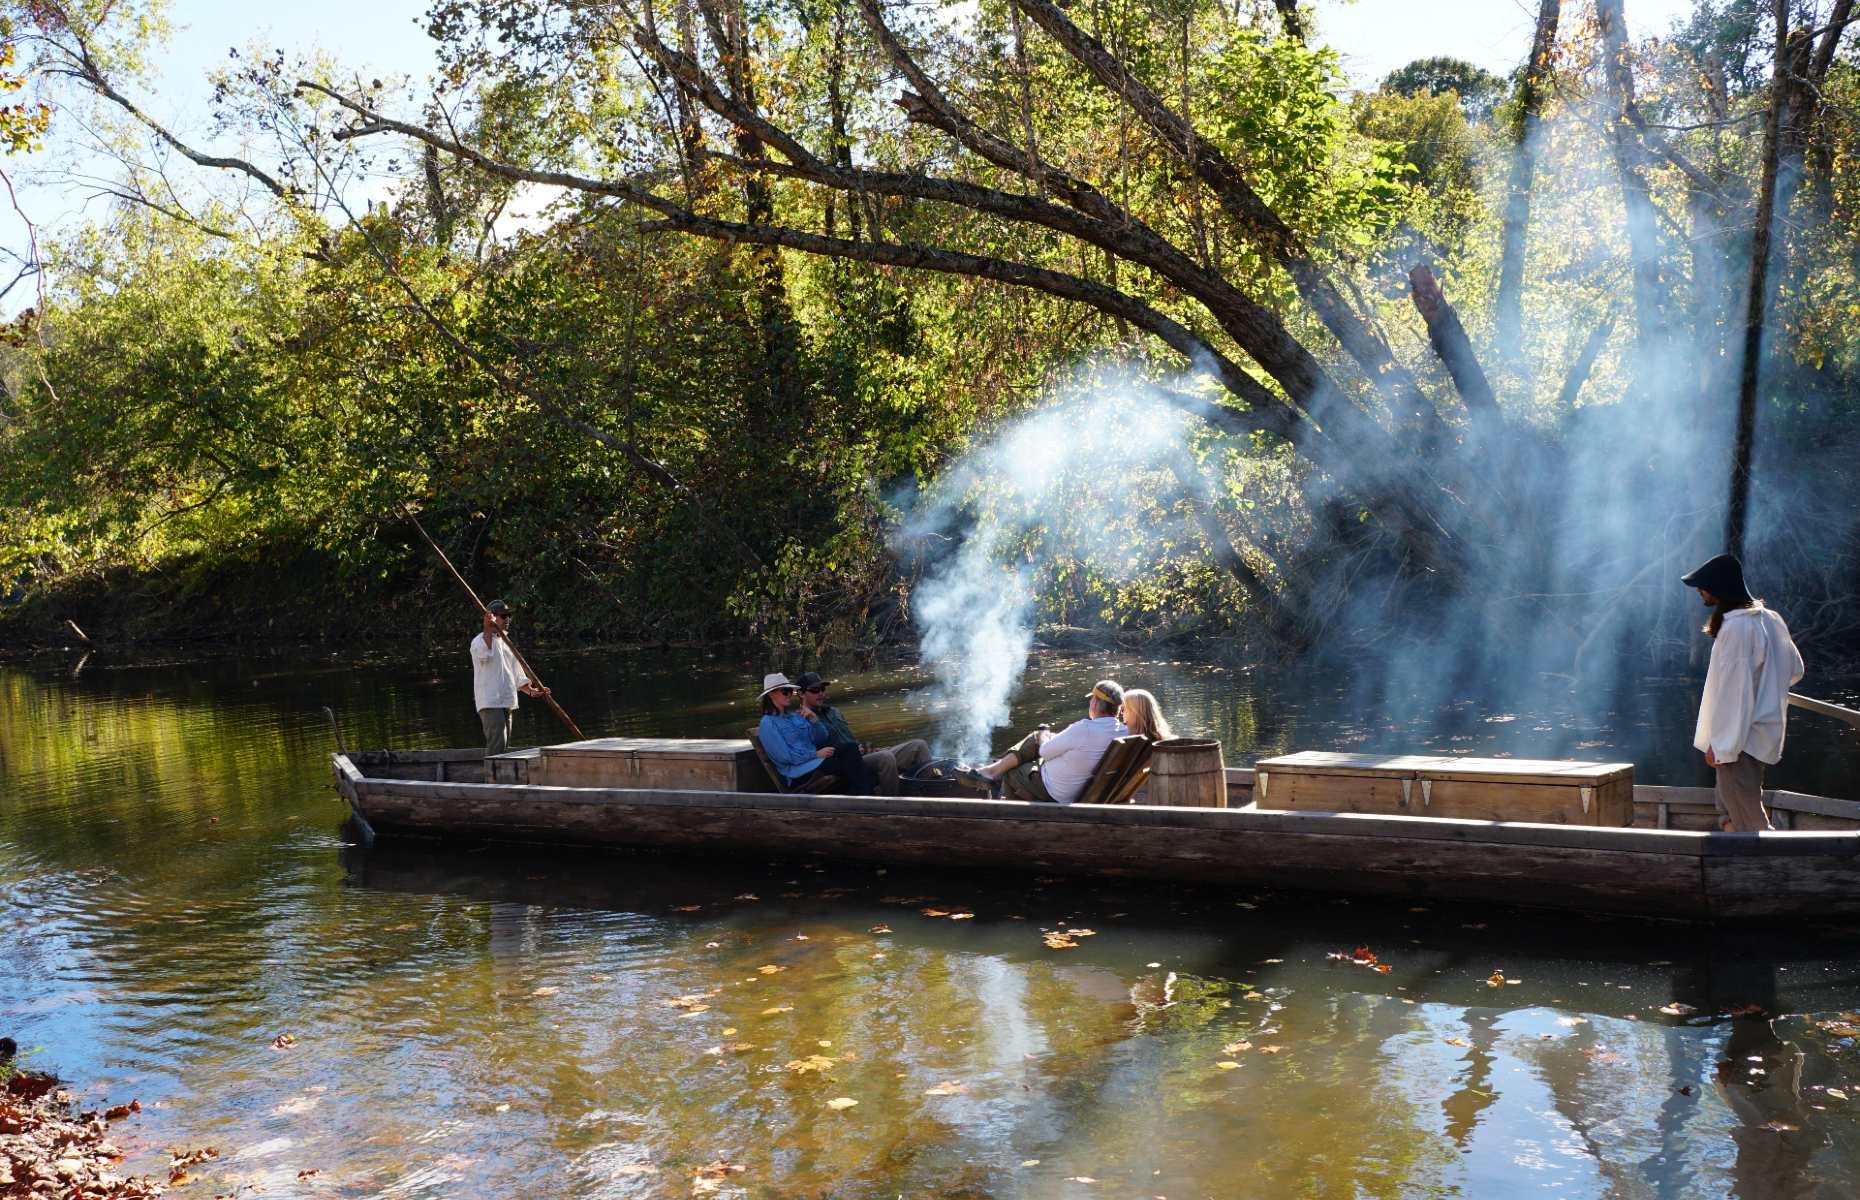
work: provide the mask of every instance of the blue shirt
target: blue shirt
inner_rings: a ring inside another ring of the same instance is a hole
[[[824,724],[791,712],[786,714],[767,714],[761,717],[758,728],[758,736],[765,752],[786,780],[798,779],[819,767],[822,761],[815,752],[829,741],[829,733]]]

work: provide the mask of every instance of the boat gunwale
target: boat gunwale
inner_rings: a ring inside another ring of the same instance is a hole
[[[367,776],[344,754],[333,755],[344,793],[359,810],[371,791],[438,799],[510,799],[522,794],[559,803],[663,809],[765,811],[1002,821],[1042,824],[1224,829],[1339,837],[1371,837],[1495,846],[1544,846],[1587,851],[1686,855],[1702,858],[1860,856],[1860,831],[1774,831],[1752,833],[1585,826],[1424,816],[1236,808],[1223,809],[1133,805],[1044,805],[997,799],[921,797],[860,797],[807,793],[757,793],[410,780]]]

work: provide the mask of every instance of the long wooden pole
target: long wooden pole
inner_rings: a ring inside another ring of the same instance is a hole
[[[1860,730],[1860,711],[1795,693],[1789,693],[1787,697],[1788,704],[1845,722]]]
[[[403,510],[404,514],[453,577],[465,591],[479,611],[486,616],[492,615],[475,591],[456,569],[444,552],[430,536],[411,511]],[[585,740],[586,736],[556,701],[551,692],[545,691],[543,697],[546,704],[574,735],[577,740]],[[506,634],[499,633],[525,672],[528,680],[534,687],[544,687],[541,679]]]

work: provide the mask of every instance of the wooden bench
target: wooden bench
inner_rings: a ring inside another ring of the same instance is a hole
[[[1391,814],[1576,825],[1626,827],[1634,822],[1633,764],[1467,757],[1352,754],[1308,751],[1255,762],[1254,802],[1261,809]]]

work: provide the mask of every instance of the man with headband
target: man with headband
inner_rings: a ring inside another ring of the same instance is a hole
[[[1007,798],[1063,804],[1073,803],[1083,791],[1111,743],[1128,732],[1117,716],[1123,701],[1123,688],[1112,679],[1097,682],[1087,697],[1087,716],[1056,734],[1042,728],[1027,736],[1012,750],[994,762],[973,770],[973,774],[992,783],[999,782]]]

